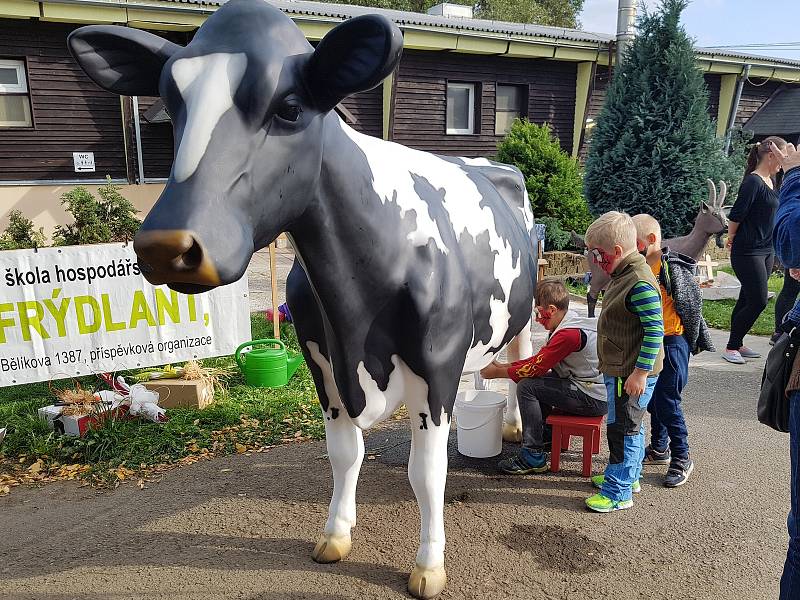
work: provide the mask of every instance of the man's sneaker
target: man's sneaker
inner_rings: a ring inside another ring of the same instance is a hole
[[[670,464],[671,460],[671,453],[668,447],[663,451],[659,451],[655,449],[650,445],[648,445],[645,450],[645,456],[643,462],[646,464]]]
[[[740,365],[746,364],[746,360],[744,358],[738,350],[734,350],[726,349],[721,355],[723,359],[730,363]]]
[[[596,488],[601,489],[605,481],[604,474],[600,474],[591,477],[592,485]],[[636,494],[640,493],[642,490],[641,485],[639,479],[632,484],[632,492]]]
[[[761,354],[758,352],[746,346],[739,347],[739,354],[744,358],[756,359],[761,358]]]
[[[586,499],[585,503],[588,508],[596,512],[605,513],[627,509],[633,506],[633,502],[632,499],[615,501],[602,494],[598,493]]]
[[[543,452],[532,452],[522,449],[518,454],[506,459],[499,461],[498,466],[499,470],[506,474],[517,475],[522,475],[534,473],[542,473],[548,471],[547,454]]]
[[[683,485],[687,480],[693,471],[694,467],[693,461],[688,457],[685,459],[674,459],[671,463],[664,480],[664,486],[672,488]]]

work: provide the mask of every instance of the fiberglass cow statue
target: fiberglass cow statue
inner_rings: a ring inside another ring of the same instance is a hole
[[[318,563],[340,561],[351,550],[351,529],[356,523],[356,484],[364,452],[362,430],[382,421],[404,403],[411,417],[412,443],[407,472],[421,512],[420,545],[407,587],[416,598],[435,597],[445,586],[443,508],[450,420],[461,373],[481,370],[507,345],[520,357],[531,355],[530,326],[537,262],[534,226],[521,173],[511,167],[486,161],[435,156],[360,134],[346,126],[332,109],[348,95],[375,87],[396,67],[402,51],[402,32],[384,16],[367,15],[345,21],[327,34],[314,50],[291,19],[262,0],[229,0],[202,25],[188,46],[182,47],[144,31],[114,26],[87,26],[72,32],[67,43],[74,57],[90,78],[106,90],[125,95],[161,96],[174,124],[175,156],[170,178],[133,242],[147,281],[187,293],[199,293],[242,278],[253,253],[286,231],[298,257],[287,279],[288,302],[322,407],[334,484],[327,523],[312,556]],[[520,425],[513,389],[505,421],[513,429]]]

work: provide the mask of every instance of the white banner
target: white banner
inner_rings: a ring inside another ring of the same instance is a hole
[[[132,244],[119,243],[0,252],[2,275],[0,299],[0,386],[10,385],[159,365],[199,358],[232,354],[239,344],[250,339],[249,299],[246,275],[236,283],[196,295],[183,295],[163,286],[152,287],[140,274]]]

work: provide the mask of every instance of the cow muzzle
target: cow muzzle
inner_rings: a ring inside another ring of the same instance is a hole
[[[142,273],[147,280],[154,285],[167,284],[172,288],[185,293],[193,293],[206,290],[221,285],[221,280],[215,267],[196,235],[192,231],[182,230],[146,230],[137,233],[134,240],[134,247]]]

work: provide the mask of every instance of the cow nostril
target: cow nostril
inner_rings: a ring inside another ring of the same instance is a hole
[[[195,270],[202,264],[203,258],[203,251],[196,239],[193,239],[191,247],[181,255],[180,259],[184,267],[188,270]]]

